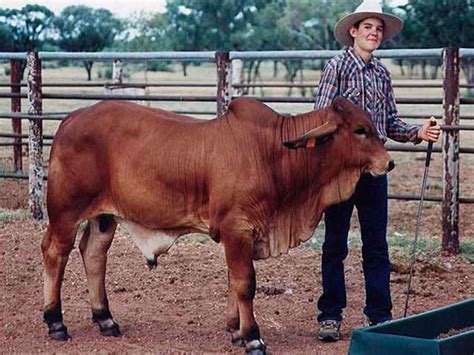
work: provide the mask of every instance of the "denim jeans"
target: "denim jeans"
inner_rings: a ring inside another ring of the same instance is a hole
[[[354,206],[357,208],[361,232],[362,244],[363,269],[365,281],[366,303],[364,312],[371,322],[376,323],[392,319],[391,313],[392,305],[390,291],[390,266],[386,236],[387,224],[387,176],[375,177],[367,174],[362,176],[356,187],[355,193],[348,201],[329,207],[325,212],[325,239],[322,249],[322,271],[323,293],[318,301],[318,307],[321,312],[318,316],[318,321],[332,319],[342,321],[342,311],[347,305],[343,262],[348,253],[348,235],[351,217]]]

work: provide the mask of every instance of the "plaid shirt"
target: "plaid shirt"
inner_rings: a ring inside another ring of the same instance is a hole
[[[401,142],[410,141],[417,144],[421,141],[416,137],[420,126],[408,124],[397,118],[397,110],[392,86],[390,73],[381,61],[372,56],[367,64],[351,46],[345,52],[331,59],[324,68],[320,81],[314,109],[324,108],[330,105],[336,96],[343,96],[366,110],[374,124],[381,138],[385,142],[389,138]]]

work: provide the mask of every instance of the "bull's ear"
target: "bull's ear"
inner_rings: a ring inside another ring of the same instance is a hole
[[[346,108],[345,108],[347,101],[346,99],[341,96],[338,96],[333,100],[332,107],[336,112],[342,115],[343,114],[347,112]]]
[[[315,146],[320,142],[334,133],[337,129],[337,124],[331,122],[327,122],[322,125],[315,128],[307,132],[302,136],[295,140],[291,141],[284,142],[283,145],[291,149],[304,148],[311,148]]]

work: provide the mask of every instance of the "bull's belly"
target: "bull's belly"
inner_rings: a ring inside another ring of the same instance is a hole
[[[116,221],[129,233],[132,239],[139,249],[150,263],[156,263],[156,257],[167,252],[177,239],[180,236],[195,232],[208,234],[208,223],[204,221],[196,226],[190,227],[167,229],[152,229],[123,218],[115,216]]]

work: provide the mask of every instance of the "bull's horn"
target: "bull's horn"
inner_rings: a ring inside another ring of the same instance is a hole
[[[332,122],[327,122],[322,125],[315,128],[307,132],[302,136],[296,140],[284,142],[283,145],[291,149],[303,148],[311,148],[315,146],[318,140],[324,139],[334,133],[337,129],[338,125]]]

